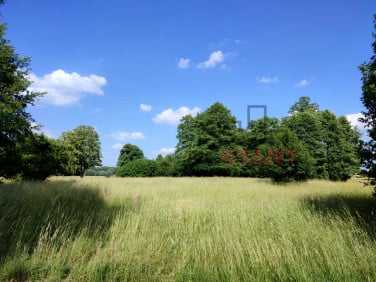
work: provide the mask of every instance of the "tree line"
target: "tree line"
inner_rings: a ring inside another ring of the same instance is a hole
[[[221,176],[266,177],[271,178],[275,181],[306,180],[304,179],[315,178],[334,180],[346,180],[352,175],[359,172],[360,162],[359,150],[360,134],[349,122],[344,116],[338,117],[328,110],[321,111],[316,103],[311,103],[310,97],[302,97],[289,109],[289,115],[282,119],[267,117],[251,121],[246,130],[236,127],[236,119],[224,105],[218,102],[214,104],[205,111],[193,117],[189,115],[183,117],[178,127],[176,153],[165,157],[159,156],[155,161],[145,160],[141,149],[131,144],[124,145],[119,155],[117,176],[154,176],[158,175],[171,176]],[[147,171],[146,167],[155,167]]]

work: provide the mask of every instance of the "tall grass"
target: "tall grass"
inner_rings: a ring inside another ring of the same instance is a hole
[[[237,178],[134,178],[128,179],[89,177],[84,179],[72,178],[52,178],[47,183],[5,184],[0,187],[0,279],[90,281],[239,281],[282,280],[305,281],[376,281],[376,200],[371,197],[371,191],[356,180],[345,183],[335,183],[324,181],[313,181],[276,186],[265,180]]]

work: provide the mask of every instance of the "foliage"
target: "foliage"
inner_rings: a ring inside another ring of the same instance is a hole
[[[159,176],[175,176],[176,174],[175,163],[176,159],[174,155],[165,155],[167,156],[158,155],[155,161],[157,166],[157,170],[156,175]]]
[[[4,36],[5,36],[6,27],[5,24],[0,24],[0,176],[9,177],[13,176],[19,172],[18,168],[20,159],[16,153],[16,145],[22,145],[24,139],[31,134],[33,118],[26,110],[28,106],[32,106],[36,98],[41,96],[43,93],[33,92],[29,89],[31,83],[28,77],[30,73],[29,65],[30,61],[30,57],[21,57],[15,53],[15,49]]]
[[[181,122],[178,127],[178,143],[176,147],[176,157],[177,165],[180,175],[212,176],[215,175],[233,175],[235,167],[226,167],[222,165],[221,151],[231,149],[235,149],[236,131],[237,133],[236,119],[225,106],[217,102],[210,107],[204,112],[198,114],[195,118],[189,115],[182,118]]]
[[[123,177],[150,177],[157,176],[157,165],[155,161],[154,160],[142,159],[138,159],[131,161],[117,169],[116,174],[116,176]]]
[[[138,159],[142,159],[144,158],[144,154],[143,152],[138,146],[128,143],[123,146],[120,152],[119,159],[118,157],[117,167],[121,167],[125,165],[131,161]]]
[[[369,184],[374,185],[374,196],[376,196],[376,15],[374,15],[374,28],[375,30],[373,34],[374,41],[372,45],[373,49],[373,54],[370,59],[369,63],[363,63],[359,68],[361,72],[362,76],[362,93],[361,100],[366,110],[362,111],[364,118],[359,119],[365,123],[368,128],[368,134],[371,140],[362,143],[362,158],[363,166],[367,169],[367,173],[370,180]]]
[[[101,165],[101,146],[98,134],[93,127],[81,125],[75,128],[74,130],[65,132],[62,134],[61,139],[64,145],[71,154],[71,160],[77,174],[84,178],[84,173],[87,168],[95,166]]]
[[[109,177],[115,175],[116,171],[116,169],[115,167],[101,166],[97,166],[99,167],[94,167],[90,168],[85,171],[85,176],[102,176]]]
[[[285,182],[293,180],[306,180],[314,176],[314,160],[307,149],[294,132],[287,127],[283,126],[276,131],[267,141],[267,142],[259,147],[265,152],[268,157],[264,165],[268,175],[274,182]]]
[[[53,139],[49,139],[43,135],[34,134],[27,137],[22,144],[17,144],[20,156],[20,175],[23,180],[43,180],[52,175],[64,174],[64,165],[68,162],[68,157],[63,146]]]
[[[303,96],[299,98],[299,101],[295,102],[294,105],[291,106],[288,113],[291,115],[298,113],[309,112],[314,113],[318,111],[319,111],[319,105],[316,103],[311,103],[310,97],[306,96]]]
[[[287,126],[291,130],[296,133],[297,136],[314,160],[314,177],[328,179],[335,181],[340,180],[347,180],[351,174],[359,171],[360,160],[358,154],[358,148],[360,140],[360,135],[358,131],[352,128],[348,120],[344,117],[336,117],[333,113],[328,110],[320,111],[316,103],[311,104],[309,98],[305,96],[304,103],[300,100],[290,110],[291,115],[283,119],[282,124]]]

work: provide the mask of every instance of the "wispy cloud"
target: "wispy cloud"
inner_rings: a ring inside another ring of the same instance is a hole
[[[256,78],[257,82],[261,83],[262,84],[277,84],[279,81],[277,76],[272,77],[268,77],[262,76],[263,77],[258,77]]]
[[[143,133],[141,132],[125,132],[120,131],[113,133],[111,136],[116,140],[121,141],[130,140],[141,139],[145,139],[145,137]]]
[[[173,125],[177,125],[179,124],[182,117],[191,114],[189,115],[195,116],[200,112],[200,108],[195,106],[192,110],[185,106],[181,107],[176,110],[174,110],[170,108],[163,111],[155,116],[152,120],[156,123],[160,124]]]
[[[191,60],[188,58],[180,58],[178,62],[178,68],[182,69],[186,69],[190,67],[191,63]]]
[[[98,107],[91,113],[96,114],[102,111],[102,109]]]
[[[89,94],[94,95],[103,95],[104,93],[102,89],[106,84],[107,82],[105,78],[94,74],[87,76],[82,76],[76,72],[70,73],[65,72],[64,70],[59,69],[40,77],[34,74],[30,74],[30,80],[33,82],[29,88],[33,91],[48,92],[40,99],[42,103],[58,106],[70,106],[78,104],[82,98]]]
[[[112,146],[111,148],[116,150],[119,149],[120,149],[125,145],[121,143],[117,143],[113,145]]]
[[[214,68],[219,65],[220,65],[224,62],[225,56],[221,50],[217,50],[219,51],[212,52],[207,60],[198,64],[197,67],[200,69],[205,69]]]
[[[315,79],[315,77],[309,80],[305,79],[304,79],[294,84],[294,88],[301,88],[306,87],[312,83]]]
[[[148,112],[152,110],[152,106],[151,105],[141,104],[140,103],[140,107],[141,111],[146,112]]]

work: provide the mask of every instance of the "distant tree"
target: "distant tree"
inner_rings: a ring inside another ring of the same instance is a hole
[[[90,168],[85,171],[85,176],[102,176],[109,177],[115,175],[116,169],[115,167],[101,166],[99,167],[94,167]]]
[[[128,143],[123,146],[120,152],[119,159],[118,157],[117,167],[120,167],[125,165],[129,162],[138,159],[142,159],[144,158],[144,154],[143,152],[138,146]]]
[[[311,103],[310,99],[311,98],[307,96],[304,96],[300,97],[299,101],[294,103],[294,105],[290,107],[289,112],[289,114],[292,114],[304,112],[315,112],[319,111],[319,107],[317,103]]]
[[[81,177],[84,177],[85,170],[91,167],[101,165],[101,146],[98,134],[93,127],[81,125],[75,128],[74,130],[65,132],[63,133],[61,138],[64,144],[67,149],[71,154],[72,161],[76,171]]]
[[[237,130],[236,123],[236,119],[225,106],[217,102],[210,107],[204,112],[198,114],[195,118],[189,115],[182,118],[181,122],[178,127],[178,135],[177,133],[178,142],[175,152],[177,169],[181,175],[209,176],[220,175],[233,175],[235,167],[229,167],[223,166],[221,156],[221,151],[231,149],[236,149],[236,134]]]
[[[360,119],[360,120],[365,123],[368,128],[368,134],[371,140],[362,143],[362,158],[363,166],[366,168],[368,176],[370,180],[369,184],[374,185],[374,196],[376,196],[376,15],[374,15],[374,30],[373,37],[374,41],[372,45],[373,49],[373,54],[370,59],[369,63],[363,63],[359,68],[361,72],[362,76],[362,93],[361,100],[366,110],[362,112],[365,117]]]
[[[9,41],[4,37],[6,29],[5,24],[0,24],[0,176],[9,177],[19,172],[19,163],[20,159],[16,152],[16,147],[17,143],[22,144],[24,138],[31,135],[33,119],[31,115],[27,112],[27,107],[32,106],[36,98],[42,96],[44,93],[34,92],[30,91],[29,87],[31,83],[29,80],[30,68],[29,70],[30,57],[21,57],[15,53],[15,48],[9,44]]]
[[[154,160],[142,159],[137,159],[132,161],[131,161],[117,169],[116,175],[119,177],[150,177],[157,176],[157,165],[155,161]]]

